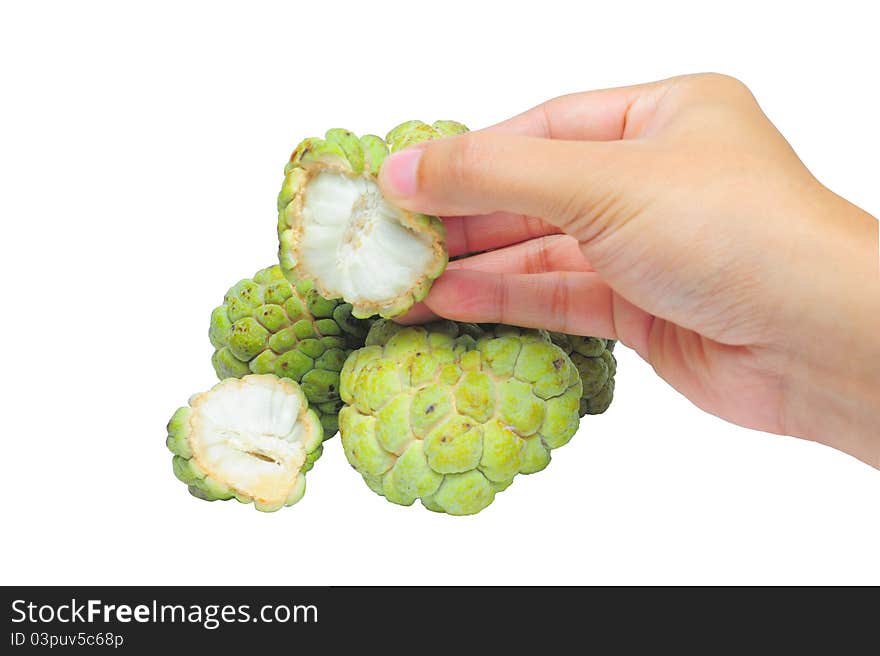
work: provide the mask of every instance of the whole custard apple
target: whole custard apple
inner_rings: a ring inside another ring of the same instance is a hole
[[[367,337],[366,346],[352,353],[342,370],[342,399],[345,404],[339,415],[341,440],[349,463],[361,474],[369,487],[395,504],[409,505],[418,499],[430,510],[457,515],[475,514],[490,504],[498,491],[504,490],[518,473],[528,474],[544,469],[550,461],[550,451],[567,443],[577,430],[582,386],[580,377],[570,358],[541,331],[497,326],[488,332],[479,326],[445,321],[417,327],[404,327],[385,320],[375,322]]]

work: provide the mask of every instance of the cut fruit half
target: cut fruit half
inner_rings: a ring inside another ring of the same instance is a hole
[[[335,129],[327,132],[325,139],[306,138],[295,150],[286,168],[286,178],[279,197],[279,257],[282,269],[290,279],[311,279],[322,297],[341,298],[352,306],[353,317],[364,318],[377,315],[392,317],[402,314],[426,296],[433,282],[444,271],[447,261],[444,224],[437,218],[407,211],[388,202],[379,191],[376,176],[389,150],[379,137],[367,135],[359,139],[351,132]],[[467,128],[452,122],[437,122],[443,129],[412,120],[391,131],[389,138],[395,149],[428,139],[459,133]]]
[[[323,432],[317,414],[309,408],[304,394],[296,382],[271,375],[250,375],[242,378],[223,380],[208,391],[191,397],[189,406],[180,408],[169,422],[167,445],[174,454],[174,472],[181,481],[187,484],[193,495],[206,500],[237,498],[242,503],[253,502],[257,510],[272,511],[297,503],[305,492],[305,474],[320,455]]]

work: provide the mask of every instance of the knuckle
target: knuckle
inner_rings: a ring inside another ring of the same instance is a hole
[[[547,233],[547,228],[544,221],[536,217],[526,216],[524,217],[525,231],[527,238],[532,239],[543,236]]]
[[[510,315],[508,286],[509,280],[505,275],[501,275],[498,279],[492,295],[493,300],[493,304],[496,309],[495,315],[497,316],[499,323],[508,323],[509,313]]]
[[[752,97],[751,91],[745,83],[736,77],[722,73],[712,72],[697,75],[696,80],[702,86],[722,92],[726,94],[732,94]]]
[[[554,276],[552,287],[551,286],[548,308],[551,316],[556,318],[560,325],[560,329],[564,332],[567,330],[568,324],[569,302],[570,303],[568,286],[563,276],[560,272],[556,272]]]
[[[540,238],[530,240],[527,244],[524,256],[524,264],[525,272],[531,274],[552,270],[548,268],[550,264],[548,253],[549,244],[546,237],[538,237]]]

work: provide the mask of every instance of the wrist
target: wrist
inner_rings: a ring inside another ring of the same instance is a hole
[[[786,432],[835,447],[880,469],[880,308],[880,256],[878,252],[878,223],[873,217],[826,190],[825,202],[817,204],[813,224],[816,228],[813,242],[800,253],[811,269],[798,286],[808,293],[800,299],[804,306],[796,323],[790,326],[786,348],[789,366],[784,378]]]
[[[880,469],[880,382],[876,374],[865,377],[862,367],[850,358],[838,359],[836,352],[840,347],[830,338],[826,343],[828,347],[825,361],[796,360],[789,369],[784,404],[785,432],[790,435],[822,443],[844,452]]]

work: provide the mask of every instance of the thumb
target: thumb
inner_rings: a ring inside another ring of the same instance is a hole
[[[624,194],[634,178],[631,166],[638,162],[636,143],[620,141],[610,142],[564,141],[521,136],[488,131],[482,131],[422,143],[389,156],[380,171],[379,180],[383,194],[401,207],[415,211],[438,215],[453,216],[507,212],[539,217],[577,237],[579,219],[591,214],[591,208],[600,209],[608,200]]]

